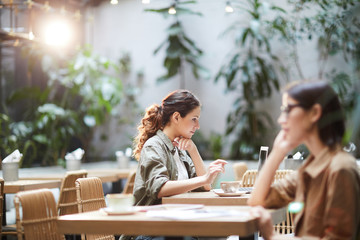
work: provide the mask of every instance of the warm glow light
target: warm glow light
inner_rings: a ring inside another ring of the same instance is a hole
[[[142,0],[142,4],[149,4],[150,2],[150,0]]]
[[[71,37],[71,30],[70,26],[67,22],[59,20],[55,21],[52,21],[48,22],[44,29],[44,33],[45,43],[52,46],[65,46],[70,43]]]
[[[118,4],[118,0],[111,0],[110,3],[114,5]]]
[[[172,15],[176,14],[176,11],[175,7],[170,7],[168,11],[168,13]]]

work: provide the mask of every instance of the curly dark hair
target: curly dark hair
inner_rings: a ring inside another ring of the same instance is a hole
[[[138,133],[134,141],[134,147],[135,149],[133,155],[138,161],[143,146],[147,140],[156,134],[157,130],[163,129],[170,120],[170,118],[174,112],[178,112],[182,118],[184,117],[195,108],[201,106],[200,102],[196,96],[187,90],[176,90],[167,95],[162,101],[161,106],[154,104],[150,106],[146,109],[145,114],[140,123],[138,127]]]

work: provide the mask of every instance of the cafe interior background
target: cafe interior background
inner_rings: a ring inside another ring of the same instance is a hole
[[[279,128],[276,121],[280,113],[281,89],[290,81],[305,79],[328,79],[339,94],[346,110],[348,131],[344,143],[352,142],[357,148],[346,145],[359,159],[359,83],[360,44],[359,1],[324,1],[196,0],[50,0],[3,0],[0,5],[1,23],[1,54],[0,114],[1,159],[18,148],[23,155],[21,167],[64,165],[65,154],[78,148],[85,149],[84,161],[115,161],[115,152],[131,147],[136,128],[146,107],[154,103],[160,104],[163,97],[175,89],[186,88],[196,94],[202,102],[201,128],[193,137],[204,159],[257,160],[260,146],[267,145],[271,147],[272,141]],[[306,154],[306,149],[301,145],[296,151]]]

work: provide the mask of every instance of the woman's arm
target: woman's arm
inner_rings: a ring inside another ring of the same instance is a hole
[[[186,138],[181,138],[177,137],[176,139],[175,137],[173,144],[179,148],[181,150],[186,150],[189,154],[192,160],[195,167],[196,172],[197,176],[201,176],[206,174],[206,169],[203,161],[194,142],[190,139]]]
[[[284,131],[280,131],[273,144],[273,149],[269,155],[268,159],[265,162],[258,176],[254,185],[254,188],[248,201],[248,204],[252,206],[260,205],[263,206],[266,198],[268,194],[276,172],[280,164],[288,152],[292,149],[292,145],[287,142],[285,138],[285,134]]]
[[[198,176],[203,176],[207,174],[207,170],[203,161],[194,142],[190,139],[184,138],[175,138],[174,141],[174,145],[178,147],[181,150],[186,150],[189,154],[191,158],[195,168],[196,174]],[[223,160],[219,160],[221,161],[215,161],[210,164],[210,167],[213,167],[212,165],[220,165],[221,171],[222,172],[224,172],[224,166],[227,162]],[[211,190],[211,186],[212,180],[211,182],[204,185],[201,185],[197,187],[201,187],[203,186],[205,190]],[[191,190],[195,189],[196,188],[192,188]]]
[[[224,172],[224,165],[227,163],[223,160],[217,160],[210,164],[210,165],[205,175],[200,176],[184,180],[168,181],[162,186],[158,194],[158,198],[184,193],[200,187],[202,186],[211,185],[211,184],[215,179],[220,172]]]

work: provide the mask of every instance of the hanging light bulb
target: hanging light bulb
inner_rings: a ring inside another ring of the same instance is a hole
[[[142,4],[149,4],[150,2],[150,0],[142,0]]]
[[[175,6],[171,6],[168,10],[168,13],[172,15],[176,14],[176,11]]]
[[[226,3],[225,12],[230,13],[232,13],[234,10],[230,3],[230,1],[227,1]]]
[[[110,4],[116,5],[117,3],[118,5],[118,0],[110,0]]]

